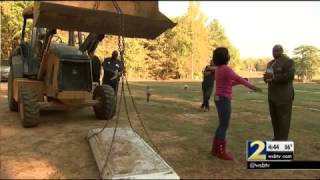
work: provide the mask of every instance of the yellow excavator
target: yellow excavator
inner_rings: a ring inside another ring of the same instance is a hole
[[[166,30],[174,27],[175,23],[162,14],[159,10],[157,1],[83,1],[79,2],[75,1],[35,1],[33,7],[26,8],[23,13],[23,22],[21,39],[19,45],[13,50],[9,59],[10,67],[10,71],[8,81],[8,103],[11,111],[19,111],[21,118],[23,127],[29,128],[37,126],[40,121],[40,110],[66,110],[81,107],[92,106],[95,114],[98,119],[109,119],[114,116],[115,108],[115,92],[109,85],[99,85],[93,88],[92,83],[92,67],[91,60],[88,54],[93,53],[99,43],[107,35],[117,35],[125,37],[153,39],[157,37]],[[57,34],[57,30],[69,31],[68,43],[63,43]],[[25,40],[26,26],[28,20],[32,20],[32,32],[30,41]],[[90,33],[82,43],[82,32]],[[76,36],[79,47],[75,46]],[[121,9],[121,15],[118,13]]]

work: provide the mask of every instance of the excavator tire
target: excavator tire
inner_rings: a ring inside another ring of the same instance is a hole
[[[107,120],[111,119],[114,115],[114,109],[116,108],[114,92],[113,88],[111,86],[104,84],[105,85],[100,85],[96,87],[93,93],[93,98],[94,100],[98,100],[101,102],[98,104],[93,106],[96,118],[102,120]]]
[[[26,87],[21,87],[19,102],[19,110],[22,123],[22,124],[24,128],[31,128],[36,126],[39,124],[40,108],[39,103],[38,105],[39,99],[38,101],[39,97],[32,88]]]

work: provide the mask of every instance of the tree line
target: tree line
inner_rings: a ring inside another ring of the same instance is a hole
[[[232,43],[227,36],[223,27],[217,19],[208,22],[208,19],[201,9],[199,2],[189,2],[189,6],[187,12],[181,16],[173,17],[170,19],[178,24],[172,29],[168,30],[155,39],[151,40],[132,38],[125,38],[125,57],[126,67],[129,78],[152,79],[201,79],[204,66],[207,65],[212,57],[212,50],[220,45],[229,48],[231,59],[230,64],[235,70],[252,71],[264,71],[267,63],[272,58],[254,58],[240,59],[240,52]],[[5,58],[16,44],[21,34],[22,22],[22,12],[24,8],[33,4],[33,1],[20,1],[16,2],[2,2],[1,5],[1,57]],[[296,62],[297,76],[304,80],[311,80],[314,75],[319,71],[320,63],[319,49],[313,46],[301,45],[294,50],[294,57],[292,57]],[[96,54],[102,62],[104,58],[110,56],[112,51],[118,49],[117,41],[117,36],[113,36],[107,35],[104,40],[100,43],[96,51]],[[26,36],[30,34],[32,25],[30,22],[27,26],[27,31]],[[67,41],[66,38],[67,33],[61,34],[63,40]]]

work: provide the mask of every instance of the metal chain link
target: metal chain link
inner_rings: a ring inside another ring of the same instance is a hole
[[[132,130],[137,133],[133,126],[133,125],[131,121],[128,109],[128,103],[127,105],[126,95],[124,91],[123,93],[124,101],[124,105],[127,117],[129,124]]]
[[[104,126],[99,132],[95,133],[88,137],[89,140],[90,138],[99,134],[104,131],[104,130],[107,126],[108,125],[108,121],[107,121]],[[118,12],[121,12],[121,8],[120,10],[119,7],[117,3],[118,2],[116,2],[113,0],[113,2],[112,0],[113,4],[121,18],[121,14]],[[118,86],[116,86],[116,91],[115,89],[116,93],[115,98],[115,103],[113,105],[113,109],[116,103],[117,105],[118,90]],[[93,8],[96,9],[97,9],[100,4],[100,1],[96,2],[95,1]],[[118,46],[120,52],[121,47],[120,38],[120,34],[118,37]],[[121,23],[120,26],[122,25]],[[121,95],[122,97],[122,94]]]
[[[139,112],[134,99],[128,82],[126,77],[126,79],[125,79],[127,87],[129,94],[130,97],[135,111],[137,115],[137,117],[142,127],[142,128],[146,135],[149,141],[155,149],[159,155],[159,156],[163,158],[164,157],[157,146],[154,143],[148,131],[145,126],[143,121],[140,115],[140,112]]]
[[[104,173],[111,154],[113,145],[115,140],[116,132],[117,131],[120,114],[121,106],[122,99],[124,95],[124,77],[126,76],[122,76],[121,81],[121,85],[120,100],[117,106],[118,106],[118,108],[116,122],[110,146],[109,150],[106,156],[106,158],[103,164],[104,164],[100,174],[100,176],[101,178]],[[123,36],[119,35],[118,38],[118,46],[120,53],[122,63],[124,60],[123,56],[124,54],[124,40]],[[115,1],[112,1],[114,5],[117,10],[119,15],[120,15],[121,21],[123,21],[122,17],[121,19],[122,15],[121,10],[118,5]],[[129,116],[128,111],[126,105],[125,105],[127,116],[130,123],[130,125],[132,128],[133,129]],[[108,123],[106,123],[104,127],[99,132],[94,135],[96,135],[100,133],[106,128]],[[118,89],[118,85],[116,88],[117,95],[115,96],[116,98],[116,102],[117,102]],[[121,49],[121,38],[122,36],[122,40],[123,52]],[[123,35],[124,30],[122,27],[122,32],[121,34]],[[123,24],[123,22],[119,25],[122,26]],[[114,103],[116,104],[118,103]]]
[[[110,147],[105,160],[104,163],[103,168],[100,174],[101,178],[105,171],[112,149],[114,143],[119,120],[121,106],[122,98],[124,101],[125,110],[129,124],[132,130],[137,133],[133,126],[132,122],[131,121],[128,109],[128,106],[125,94],[124,87],[126,85],[129,93],[130,98],[132,102],[135,112],[145,134],[146,134],[147,138],[159,155],[159,156],[163,158],[163,156],[157,147],[152,140],[150,135],[146,128],[138,110],[129,85],[126,74],[122,74],[124,75],[121,78],[121,87],[120,100],[118,104],[118,108],[116,122],[111,142]],[[120,53],[121,61],[122,61],[124,66],[123,68],[125,68],[125,63],[124,58],[125,48],[124,27],[124,21],[121,9],[119,6],[116,1],[112,1],[114,6],[116,9],[119,15],[120,19],[120,28],[121,32],[118,36],[118,48]],[[97,133],[96,133],[89,137],[89,140],[92,136],[97,135],[100,133],[107,127],[108,121],[107,121],[103,128]],[[117,101],[117,97],[118,93],[117,93],[116,98],[116,103]],[[118,92],[118,87],[117,89],[116,87],[117,91]],[[124,82],[126,83],[125,85]]]
[[[117,116],[115,124],[115,127],[113,132],[112,139],[110,145],[110,147],[105,159],[103,167],[101,171],[100,177],[102,177],[102,175],[103,175],[110,157],[112,149],[114,143],[117,130],[118,126],[119,118],[120,117],[121,103],[123,98],[124,92],[124,79],[122,76],[121,81],[121,87],[120,100],[118,106]]]

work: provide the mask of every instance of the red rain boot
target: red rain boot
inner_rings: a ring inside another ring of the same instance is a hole
[[[211,151],[212,155],[213,155],[221,159],[228,160],[234,160],[234,159],[231,154],[227,153],[226,150],[226,142],[225,140],[221,140],[217,138],[214,138],[213,143],[212,149]]]

